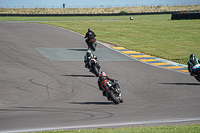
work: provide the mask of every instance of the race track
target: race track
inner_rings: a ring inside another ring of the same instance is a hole
[[[116,105],[106,99],[98,89],[97,78],[85,68],[83,60],[86,50],[86,45],[82,36],[73,32],[49,25],[26,23],[0,23],[0,118],[0,132],[26,132],[48,130],[63,129],[96,128],[155,125],[181,124],[188,123],[200,123],[200,84],[192,77],[187,74],[177,72],[149,65],[123,55],[99,43],[95,53],[100,61],[101,66],[101,70],[106,72],[108,76],[119,80],[124,101],[122,104]]]

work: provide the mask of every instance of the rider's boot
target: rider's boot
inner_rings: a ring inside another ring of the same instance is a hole
[[[85,68],[88,68],[88,64],[85,64]]]

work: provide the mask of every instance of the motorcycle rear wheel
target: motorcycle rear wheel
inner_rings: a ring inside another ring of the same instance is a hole
[[[95,51],[95,45],[96,44],[92,43],[92,50]]]
[[[92,65],[92,68],[94,73],[96,77],[99,77],[99,72],[96,66],[94,65]]]

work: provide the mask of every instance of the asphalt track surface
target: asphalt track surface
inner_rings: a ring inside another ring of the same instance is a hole
[[[177,72],[149,65],[133,59],[110,49],[103,45],[98,44],[96,54],[100,60],[101,70],[106,72],[108,76],[119,80],[124,101],[122,104],[116,105],[106,99],[98,89],[97,82],[97,78],[84,67],[83,58],[86,48],[83,36],[57,27],[42,24],[22,23],[0,23],[0,118],[0,132],[25,132],[60,129],[98,128],[113,127],[160,125],[182,124],[189,123],[200,123],[200,84],[192,77],[187,74]]]

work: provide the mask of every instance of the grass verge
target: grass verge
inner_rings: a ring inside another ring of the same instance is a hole
[[[200,124],[193,124],[191,125],[183,125],[165,126],[157,126],[139,127],[133,127],[115,128],[97,129],[93,129],[87,130],[89,129],[79,130],[65,130],[67,131],[62,130],[56,131],[48,131],[38,132],[41,133],[89,133],[87,132],[92,133],[198,133],[200,130]]]

